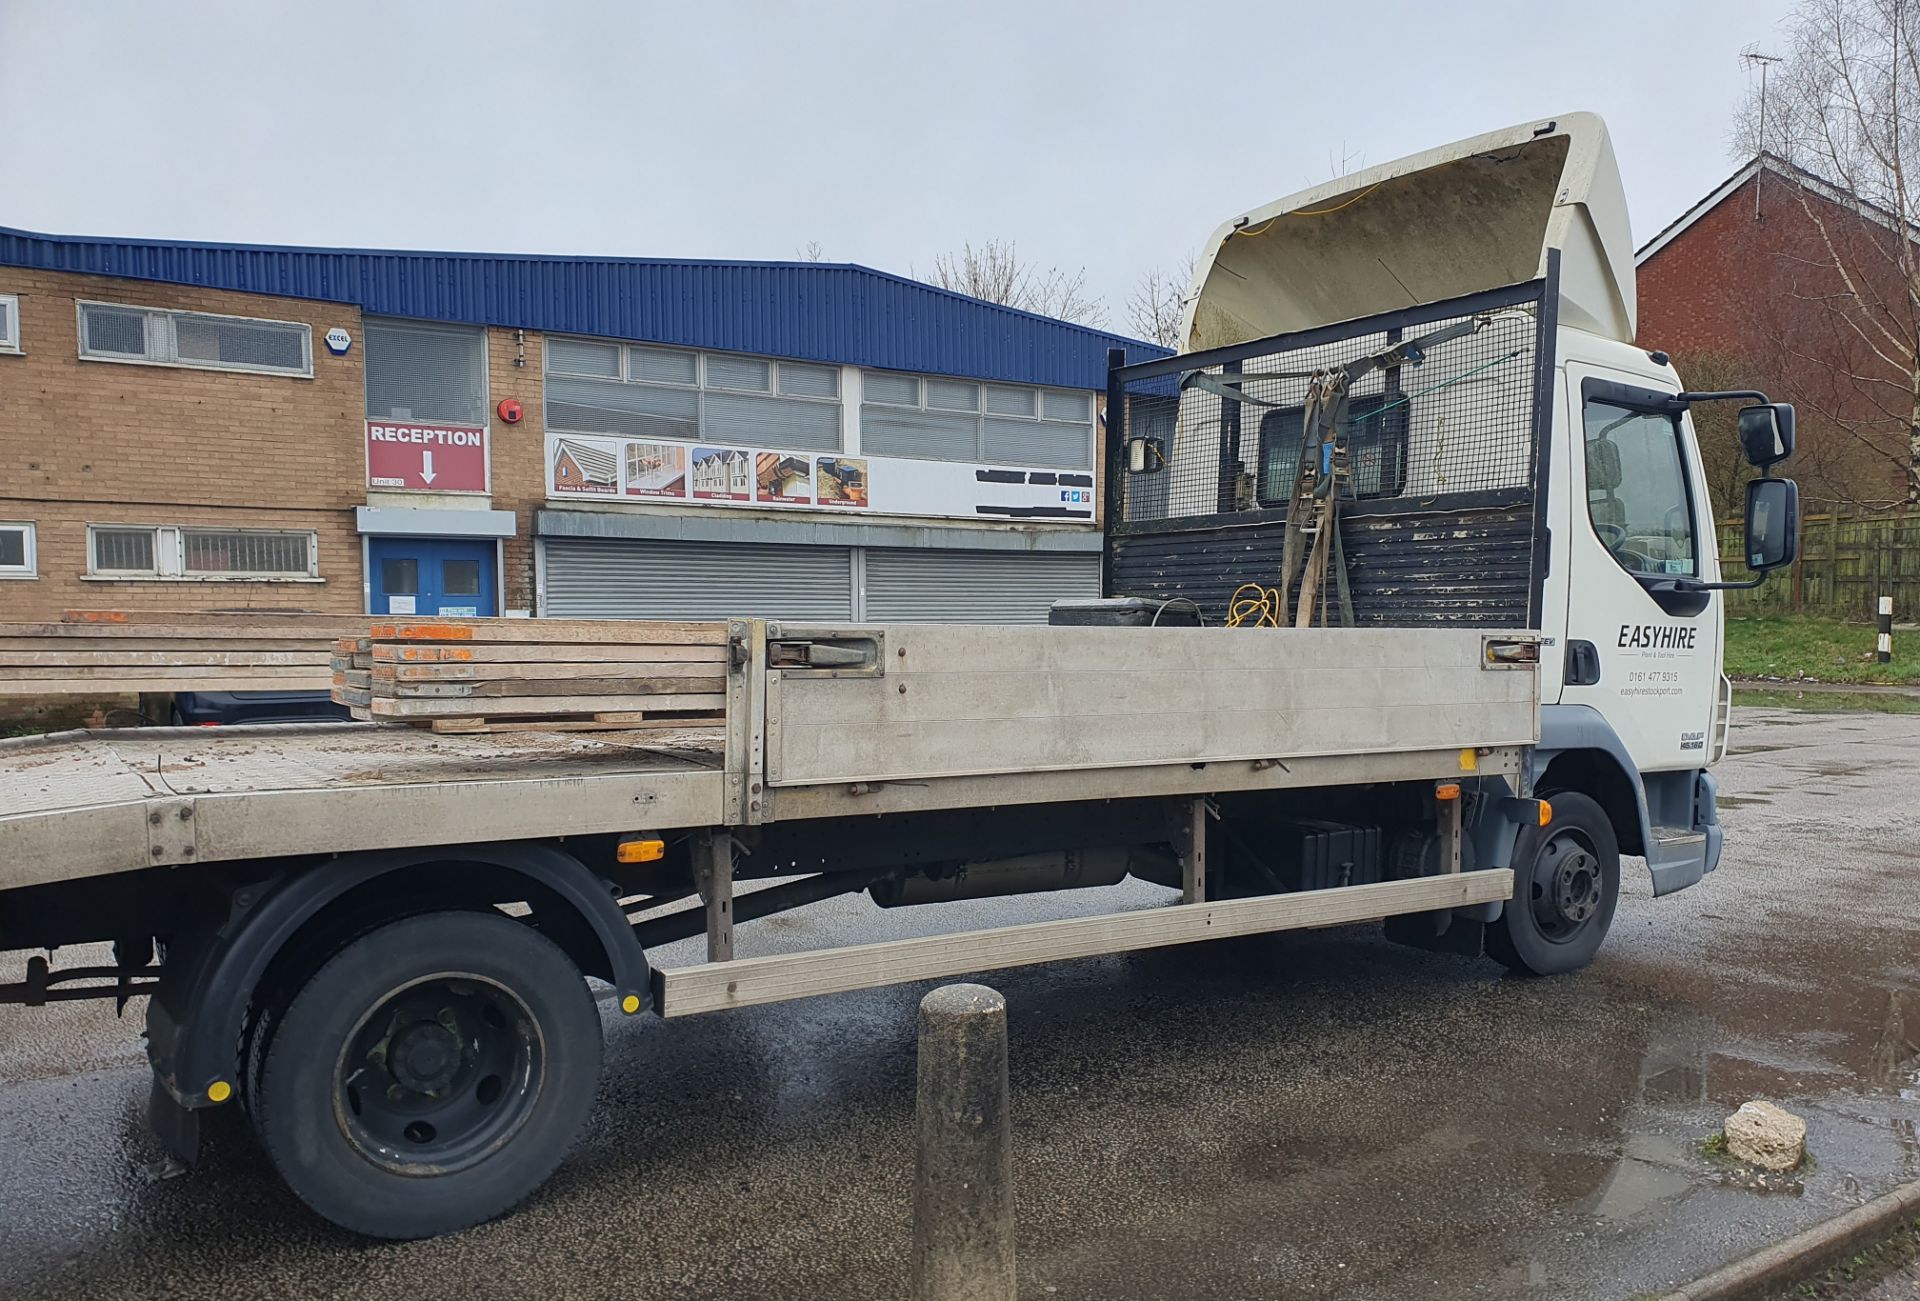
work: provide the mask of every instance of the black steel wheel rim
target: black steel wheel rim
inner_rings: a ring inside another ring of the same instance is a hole
[[[441,1175],[472,1166],[502,1147],[533,1113],[545,1075],[545,1051],[538,1024],[522,1000],[502,985],[471,973],[441,973],[416,979],[387,993],[356,1025],[346,1038],[335,1071],[334,1108],[337,1122],[363,1158],[402,1175]]]
[[[1555,832],[1541,847],[1534,861],[1531,876],[1531,909],[1541,936],[1552,943],[1569,943],[1576,939],[1596,918],[1603,902],[1604,880],[1599,853],[1584,833],[1570,828]]]

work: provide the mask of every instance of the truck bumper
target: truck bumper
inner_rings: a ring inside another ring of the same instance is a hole
[[[1717,781],[1710,771],[1702,770],[1697,777],[1695,800],[1695,826],[1706,833],[1706,856],[1703,871],[1710,872],[1717,870],[1722,850],[1723,831],[1718,821],[1717,810]]]

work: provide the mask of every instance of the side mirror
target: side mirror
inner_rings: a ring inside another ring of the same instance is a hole
[[[1794,449],[1795,410],[1789,403],[1768,403],[1742,408],[1738,414],[1739,437],[1745,457],[1750,464],[1764,471],[1791,456]]]
[[[1796,557],[1799,527],[1799,504],[1797,484],[1789,479],[1762,478],[1748,482],[1745,515],[1745,551],[1749,570],[1763,573],[1791,564]],[[1742,411],[1742,432],[1744,437],[1747,412]]]
[[[1590,491],[1596,490],[1612,493],[1620,487],[1623,481],[1622,465],[1619,446],[1606,436],[1587,442],[1586,450],[1587,462],[1587,486]]]
[[[1162,440],[1150,437],[1131,437],[1126,440],[1126,469],[1129,474],[1139,474],[1156,472],[1164,468],[1166,464]]]

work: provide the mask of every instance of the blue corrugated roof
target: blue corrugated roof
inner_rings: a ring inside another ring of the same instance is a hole
[[[1124,346],[1131,362],[1169,355],[1154,345],[960,295],[886,272],[851,264],[608,258],[338,249],[58,236],[0,227],[0,265],[128,278],[351,304],[370,314],[671,343],[722,350],[1085,389],[1104,387],[1107,348]]]

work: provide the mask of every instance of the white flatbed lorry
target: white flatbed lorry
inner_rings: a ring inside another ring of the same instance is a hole
[[[1688,404],[1666,359],[1632,346],[1631,263],[1617,175],[1599,120],[1579,115],[1499,132],[1320,187],[1221,228],[1195,287],[1187,355],[1114,370],[1108,391],[1108,588],[1160,622],[1198,610],[1202,626],[814,626],[745,617],[680,628],[727,648],[724,723],[681,731],[453,735],[361,724],[99,731],[0,741],[0,950],[113,942],[113,966],[58,969],[36,955],[4,1001],[146,996],[154,1129],[188,1161],[206,1108],[242,1104],[282,1177],[320,1215],[371,1236],[418,1237],[470,1225],[516,1205],[561,1159],[595,1098],[603,1031],[586,975],[625,1013],[674,1016],[1157,945],[1378,919],[1402,942],[1496,957],[1523,972],[1564,973],[1591,959],[1614,914],[1622,850],[1647,857],[1659,894],[1697,881],[1719,857],[1709,763],[1726,744],[1717,560]],[[1116,883],[1131,874],[1181,891],[1168,906],[824,950],[736,958],[735,925],[856,890],[889,907]],[[1241,587],[1274,582],[1294,464],[1309,461],[1302,387],[1363,356],[1324,449],[1342,507],[1331,576],[1346,626],[1246,627]],[[1750,502],[1748,556],[1762,572],[1791,558],[1796,507],[1789,480],[1767,479]],[[1756,464],[1791,450],[1791,410],[1757,402],[1741,426]],[[705,932],[707,962],[655,968],[648,948]],[[1472,223],[1430,224],[1440,203]]]

